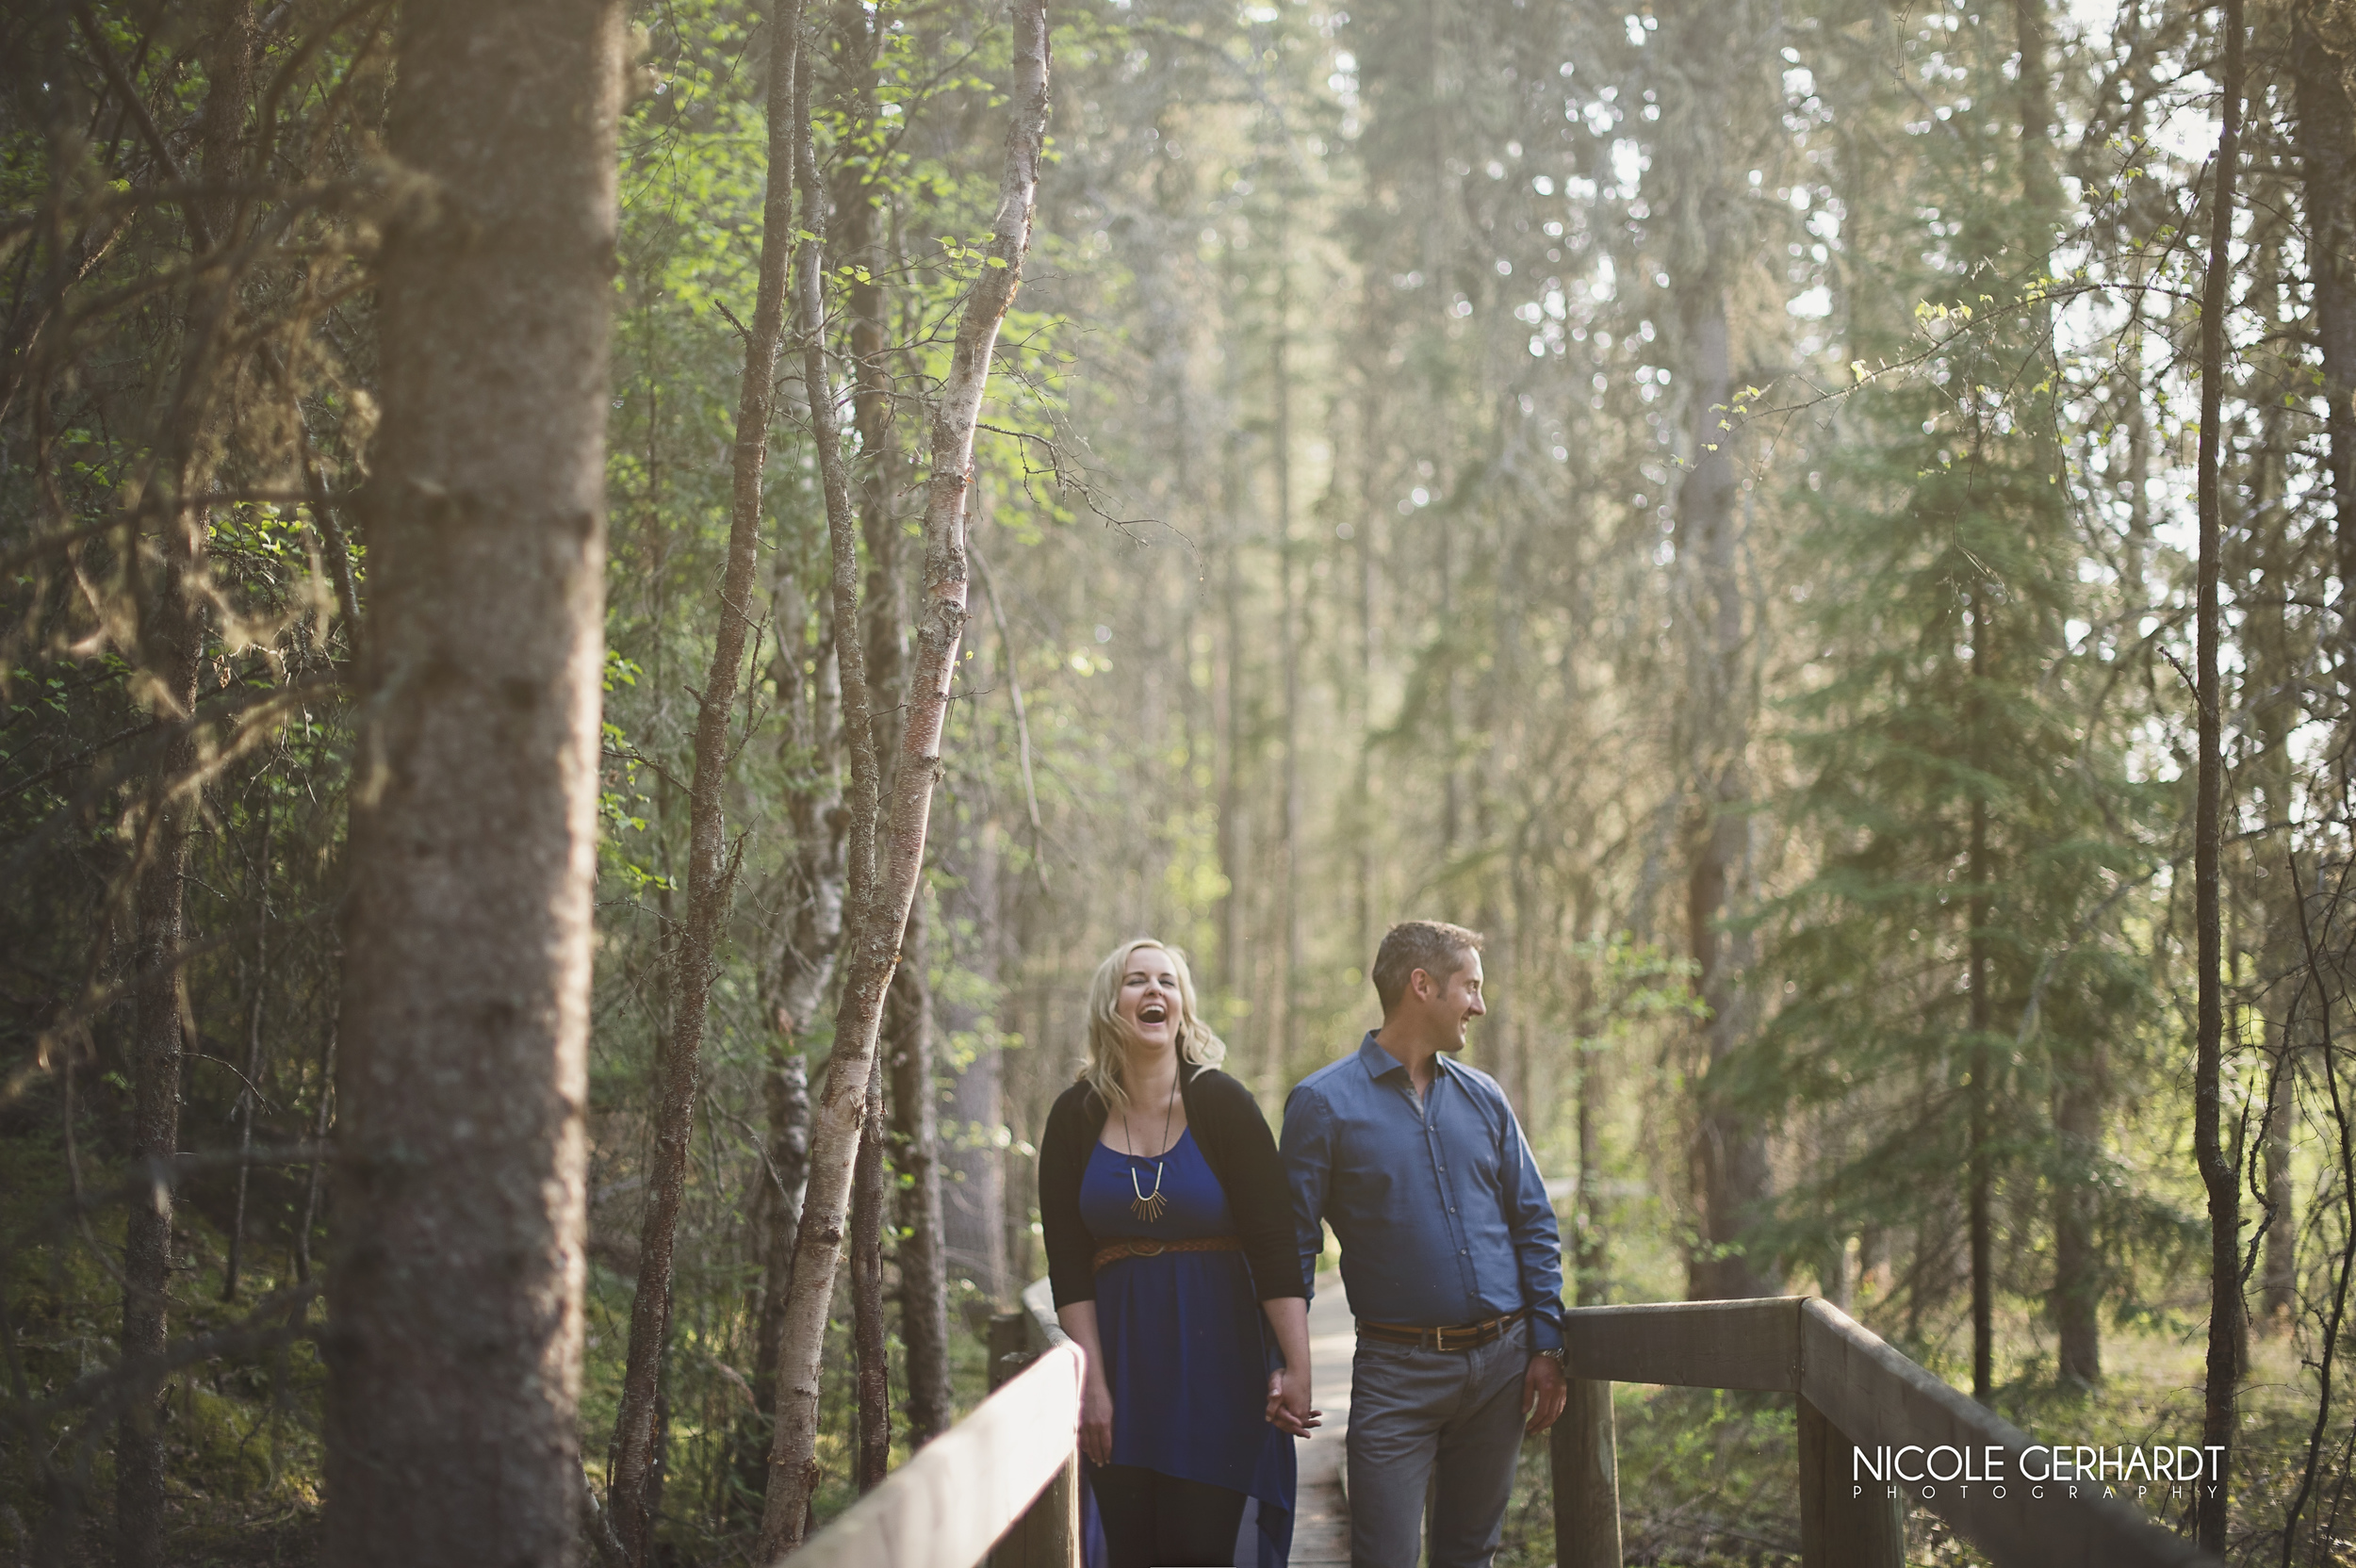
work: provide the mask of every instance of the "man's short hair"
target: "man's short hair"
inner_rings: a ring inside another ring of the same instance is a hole
[[[1485,939],[1481,934],[1459,925],[1432,921],[1408,921],[1393,924],[1384,935],[1375,959],[1371,976],[1386,1017],[1405,994],[1413,972],[1419,968],[1443,983],[1464,966],[1468,956],[1481,950]]]

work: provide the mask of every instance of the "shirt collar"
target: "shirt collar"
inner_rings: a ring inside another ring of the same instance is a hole
[[[1379,1081],[1391,1072],[1405,1072],[1404,1066],[1378,1042],[1376,1031],[1368,1031],[1363,1038],[1357,1054],[1357,1059],[1371,1080]],[[1445,1074],[1460,1070],[1448,1053],[1440,1053],[1433,1057],[1434,1082]]]
[[[1403,1070],[1403,1066],[1380,1044],[1375,1031],[1368,1031],[1363,1038],[1356,1056],[1371,1080],[1379,1080],[1388,1073]]]

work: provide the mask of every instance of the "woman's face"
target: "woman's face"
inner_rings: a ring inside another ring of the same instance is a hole
[[[1174,1042],[1179,1029],[1182,1003],[1176,966],[1170,954],[1158,947],[1137,948],[1126,960],[1116,1002],[1116,1012],[1127,1024],[1137,1044],[1150,1051],[1169,1050]]]

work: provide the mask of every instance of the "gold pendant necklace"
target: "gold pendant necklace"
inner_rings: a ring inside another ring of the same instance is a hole
[[[1161,1192],[1164,1161],[1155,1163],[1156,1180],[1154,1189],[1149,1195],[1140,1188],[1137,1168],[1133,1165],[1130,1171],[1135,1197],[1132,1205],[1133,1212],[1142,1220],[1148,1222],[1157,1221],[1166,1208],[1168,1200]]]
[[[1149,1223],[1158,1221],[1168,1205],[1168,1200],[1161,1191],[1166,1159],[1169,1150],[1169,1128],[1177,1099],[1177,1084],[1173,1082],[1170,1099],[1166,1107],[1163,1159],[1155,1160],[1155,1186],[1150,1194],[1142,1190],[1139,1181],[1136,1154],[1130,1153],[1129,1170],[1134,1195],[1132,1211],[1140,1220]],[[1124,1105],[1122,1119],[1124,1139],[1134,1151],[1135,1141],[1127,1123]]]

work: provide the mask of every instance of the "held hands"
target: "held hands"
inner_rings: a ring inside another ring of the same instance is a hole
[[[1112,1428],[1114,1405],[1108,1383],[1091,1362],[1083,1388],[1079,1439],[1082,1451],[1096,1464],[1109,1464],[1113,1444]]]
[[[1295,1368],[1288,1366],[1270,1375],[1265,1419],[1285,1434],[1307,1439],[1320,1423],[1321,1412],[1311,1407],[1311,1381],[1308,1367]]]
[[[1532,1435],[1546,1431],[1562,1414],[1567,1401],[1567,1384],[1561,1364],[1550,1355],[1532,1353],[1526,1372],[1522,1407],[1527,1417],[1526,1433]]]

